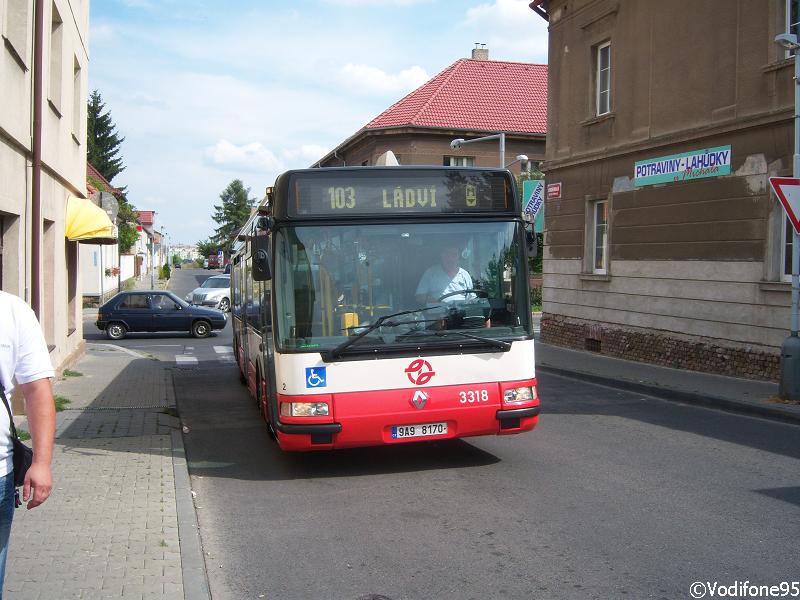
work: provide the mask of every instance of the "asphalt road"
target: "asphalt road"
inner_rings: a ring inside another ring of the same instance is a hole
[[[193,350],[200,362],[175,370],[176,395],[182,420],[190,427],[185,439],[211,590],[215,600],[262,598],[274,600],[348,600],[384,597],[394,600],[616,598],[690,598],[690,585],[697,581],[729,586],[740,580],[769,586],[800,579],[800,431],[798,427],[665,401],[546,374],[539,375],[543,410],[538,429],[524,435],[309,454],[282,454],[272,442],[232,363],[221,361],[217,346],[230,342],[230,326],[210,340],[169,339]],[[172,278],[175,292],[185,294],[183,287],[210,273],[185,271]],[[154,346],[167,340],[146,335],[124,343],[148,345],[161,358],[174,349]]]

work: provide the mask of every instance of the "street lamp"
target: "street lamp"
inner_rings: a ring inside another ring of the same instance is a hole
[[[791,320],[791,335],[784,340],[781,349],[781,358],[779,391],[781,397],[791,400],[800,400],[800,339],[798,335],[798,300],[800,296],[800,235],[793,229],[792,261]],[[794,53],[794,76],[795,90],[793,178],[800,178],[800,58],[797,53],[800,48],[796,34],[788,33],[783,33],[775,36],[774,41],[782,47]]]
[[[528,156],[524,154],[521,154],[516,156],[515,160],[505,165],[505,169],[513,165],[518,162],[522,163],[521,164],[521,171],[526,172],[530,172],[530,165]]]
[[[471,143],[491,140],[495,139],[499,140],[500,161],[499,161],[501,169],[505,167],[505,132],[500,133],[467,140],[462,138],[453,139],[450,143],[450,147],[454,149],[460,149],[463,145]]]

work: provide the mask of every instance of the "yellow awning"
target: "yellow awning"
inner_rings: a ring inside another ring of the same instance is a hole
[[[94,244],[112,244],[117,243],[117,235],[116,228],[104,210],[99,207],[89,200],[72,196],[68,198],[65,223],[65,237],[71,241]]]

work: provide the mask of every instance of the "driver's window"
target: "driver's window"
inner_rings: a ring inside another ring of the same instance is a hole
[[[162,295],[153,295],[151,301],[151,305],[154,311],[166,311],[174,309],[174,301],[170,298],[166,296]]]

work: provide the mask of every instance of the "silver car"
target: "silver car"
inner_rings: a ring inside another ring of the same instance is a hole
[[[229,311],[231,306],[230,297],[230,275],[219,275],[210,277],[204,281],[202,285],[186,295],[185,300],[191,304],[216,308],[225,312]]]

